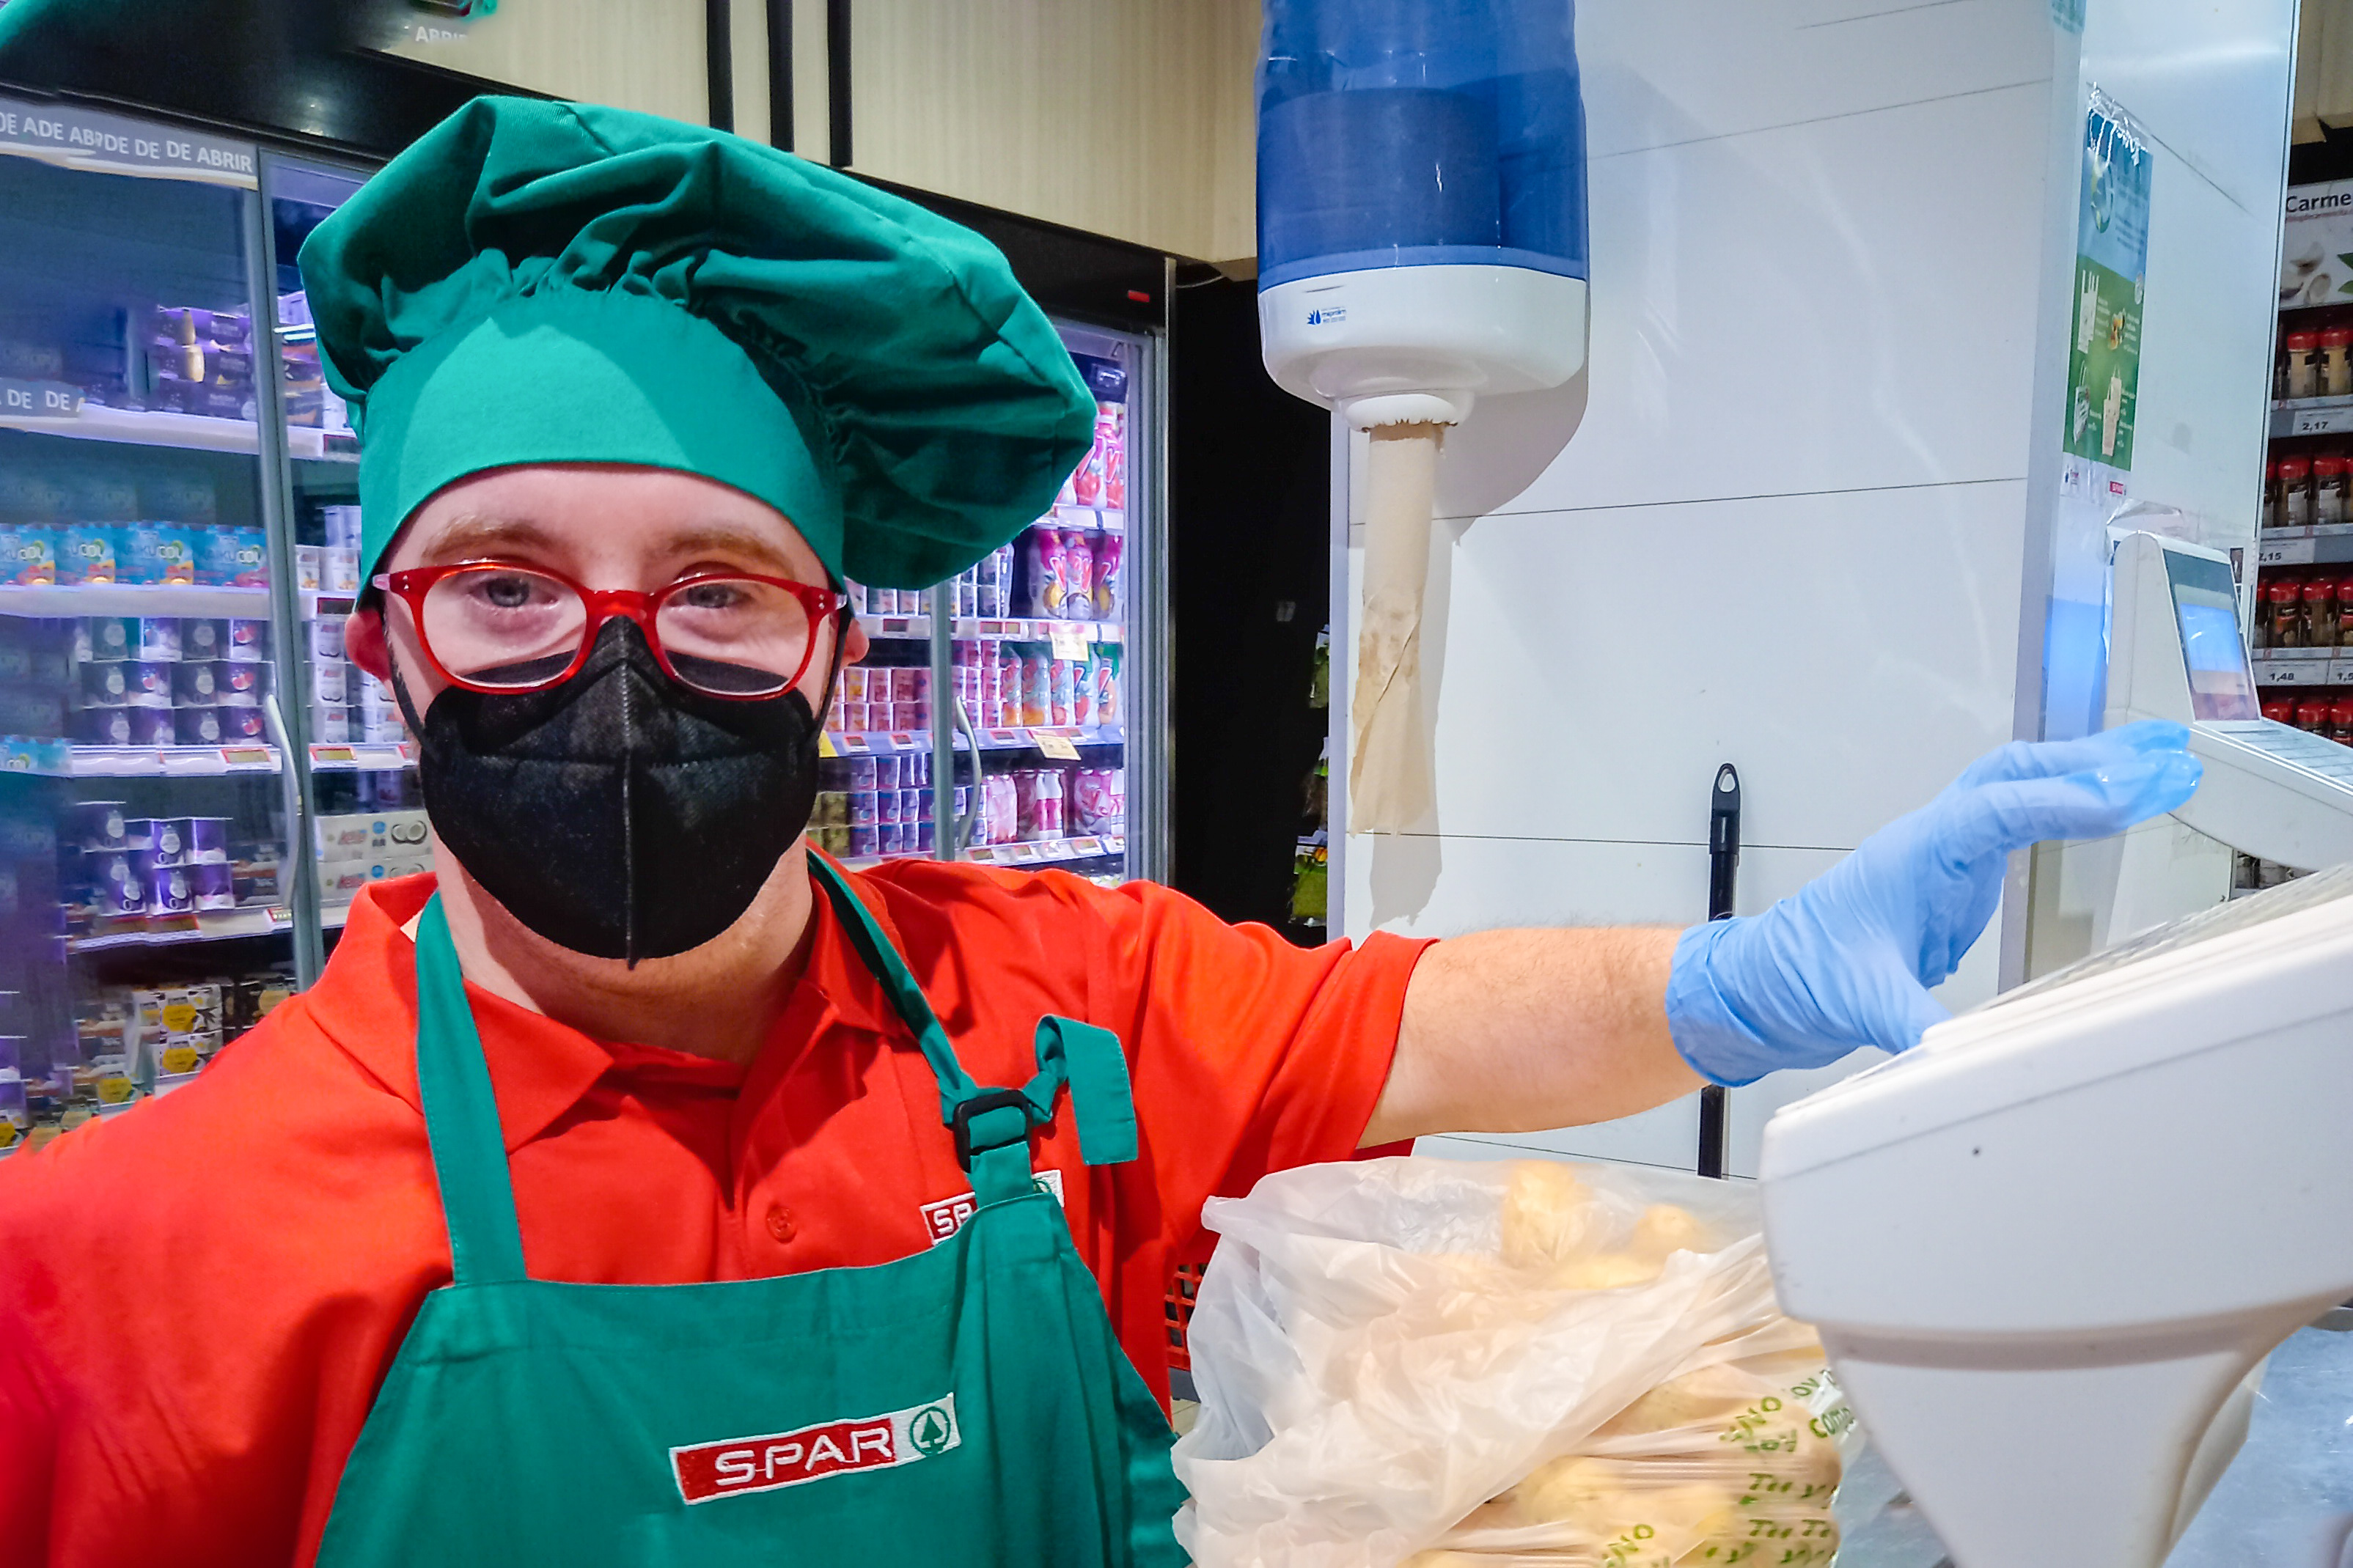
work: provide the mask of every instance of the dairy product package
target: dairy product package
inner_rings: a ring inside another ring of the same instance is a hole
[[[1299,1168],[1264,1178],[1246,1199],[1210,1199],[1203,1221],[1221,1237],[1189,1321],[1189,1354],[1202,1408],[1174,1456],[1189,1497],[1177,1532],[1200,1568],[1698,1568],[1748,1560],[1828,1568],[1839,1545],[1830,1504],[1859,1436],[1813,1331],[1778,1311],[1753,1191],[1679,1173],[1549,1162],[1461,1163],[1414,1157]]]

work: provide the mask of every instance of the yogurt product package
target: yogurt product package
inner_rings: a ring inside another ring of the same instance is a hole
[[[191,868],[182,865],[141,864],[139,854],[133,853],[134,868],[146,883],[148,895],[148,913],[162,916],[188,913],[194,910],[194,889],[191,879]]]
[[[0,584],[17,585],[48,585],[58,582],[57,557],[58,529],[44,523],[0,523]]]
[[[124,659],[102,663],[85,663],[80,669],[80,700],[85,710],[129,706],[132,691],[132,664]]]
[[[188,857],[191,863],[227,863],[228,831],[232,819],[226,817],[192,817],[186,819]]]
[[[194,906],[197,910],[217,910],[234,909],[236,902],[232,868],[225,860],[198,862],[188,868]]]
[[[73,715],[73,735],[78,743],[94,746],[127,747],[132,744],[132,710],[123,706],[103,707],[86,706]]]
[[[185,746],[218,746],[227,739],[217,706],[210,704],[183,704],[174,708],[175,743]]]
[[[185,656],[181,619],[174,616],[142,616],[135,618],[136,642],[132,658],[153,661],[177,661]]]
[[[118,579],[124,584],[145,585],[171,584],[192,584],[196,581],[196,529],[188,524],[160,521],[140,521],[121,525]]]
[[[206,659],[187,659],[174,668],[174,705],[210,705],[217,702],[223,685],[217,673],[223,667],[216,661]]]
[[[102,521],[69,523],[59,531],[57,549],[56,577],[60,584],[111,584],[117,581],[119,564],[116,524]]]
[[[125,851],[129,847],[124,814],[126,802],[86,801],[75,803],[69,809],[68,818],[68,840],[88,852]]]
[[[83,664],[132,658],[138,645],[138,618],[122,616],[83,617],[78,624],[74,638],[75,661]]]
[[[177,660],[135,659],[115,666],[93,667],[109,671],[119,671],[123,684],[125,703],[133,707],[170,708],[172,700]]]
[[[234,706],[225,703],[216,710],[224,744],[266,740],[267,725],[262,710],[255,705]]]
[[[232,618],[226,622],[226,651],[219,657],[237,662],[266,663],[269,656],[269,621],[261,618]]]
[[[206,584],[243,587],[267,586],[266,544],[260,529],[216,525],[199,531],[197,581]]]
[[[227,658],[227,622],[219,618],[183,617],[180,622],[180,643],[183,658],[191,660],[214,660]]]

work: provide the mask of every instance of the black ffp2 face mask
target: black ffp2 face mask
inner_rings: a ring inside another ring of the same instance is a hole
[[[701,694],[668,678],[636,624],[617,616],[604,626],[581,671],[556,687],[525,693],[487,694],[452,686],[436,696],[417,730],[422,791],[436,833],[473,879],[524,926],[554,943],[591,956],[637,961],[682,953],[716,937],[744,914],[811,815],[818,780],[818,720],[797,689],[776,698],[738,701]]]

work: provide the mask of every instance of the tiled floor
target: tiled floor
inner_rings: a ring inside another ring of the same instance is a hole
[[[2307,1330],[2293,1337],[2273,1356],[2245,1446],[2169,1558],[2166,1568],[2341,1568],[2338,1549],[2353,1519],[2353,1334]],[[1936,1568],[1947,1561],[1933,1531],[1903,1498],[1894,1479],[1867,1454],[1850,1477],[1839,1504],[1846,1539],[1840,1568]],[[2341,1560],[2353,1568],[2353,1552]]]

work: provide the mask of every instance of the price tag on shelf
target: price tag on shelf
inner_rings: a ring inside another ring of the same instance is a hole
[[[2258,686],[2282,686],[2316,687],[2328,684],[2332,672],[2332,661],[2326,658],[2284,658],[2274,656],[2253,664],[2254,676]]]
[[[2259,566],[2310,564],[2315,562],[2315,542],[2310,536],[2274,539],[2259,539],[2257,563]]]
[[[998,855],[995,846],[975,846],[968,850],[968,858],[974,861],[983,863],[993,863]]]
[[[1124,835],[1106,835],[1103,840],[1107,853],[1114,854],[1124,854]]]
[[[839,737],[838,743],[841,755],[872,755],[873,749],[869,741],[869,737],[863,734],[845,732]]]
[[[924,749],[928,740],[927,734],[920,739],[915,732],[898,731],[890,733],[888,740],[892,750],[902,752],[911,752]]]
[[[356,756],[350,745],[322,744],[312,744],[310,749],[312,768],[326,767],[350,767],[355,765]]]
[[[1027,743],[1024,732],[1017,729],[990,729],[987,733],[988,744],[997,747],[1018,747]]]
[[[2353,428],[2353,406],[2294,409],[2290,433],[2296,436],[2334,434]]]
[[[1035,863],[1040,857],[1039,847],[1033,843],[1018,843],[1006,847],[1007,851],[1012,859],[1020,862]]]
[[[1103,845],[1099,838],[1092,837],[1082,837],[1070,841],[1071,849],[1075,857],[1082,858],[1097,856],[1103,853]]]
[[[1047,731],[1033,731],[1037,747],[1046,757],[1074,762],[1080,760],[1080,754],[1070,738]]]
[[[1085,628],[1078,624],[1066,621],[1047,622],[1052,658],[1059,659],[1084,659],[1087,656]]]
[[[264,746],[222,748],[220,754],[225,768],[230,771],[276,772],[277,763],[274,752]]]

